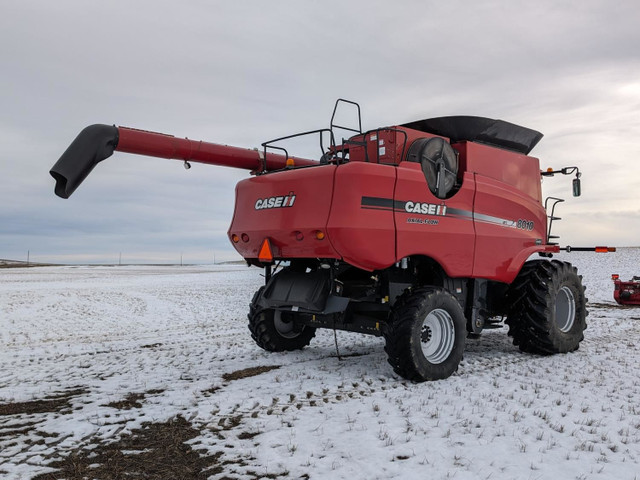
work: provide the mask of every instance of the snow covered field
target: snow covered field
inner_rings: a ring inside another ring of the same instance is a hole
[[[381,338],[336,332],[341,359],[337,357],[333,331],[320,330],[308,348],[295,353],[269,354],[252,342],[246,324],[247,303],[262,281],[260,270],[237,266],[165,267],[51,267],[0,270],[0,479],[91,478],[159,478],[422,479],[640,479],[640,308],[622,308],[613,303],[610,273],[619,273],[623,279],[640,274],[639,249],[623,249],[608,255],[574,253],[561,256],[577,265],[587,287],[590,314],[584,342],[576,353],[547,357],[525,355],[512,346],[505,329],[485,332],[479,340],[467,339],[465,356],[456,375],[443,381],[413,385],[396,376],[387,363]]]

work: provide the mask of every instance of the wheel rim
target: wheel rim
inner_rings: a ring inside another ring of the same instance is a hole
[[[575,304],[575,299],[572,291],[568,286],[564,286],[559,291],[556,299],[555,314],[556,325],[557,325],[561,332],[569,332],[573,326],[575,321],[575,313],[576,309]]]
[[[421,335],[420,339],[422,352],[427,361],[433,364],[438,364],[444,362],[449,356],[454,348],[455,340],[455,329],[453,320],[451,316],[446,310],[440,309],[433,309],[424,320],[421,329]]]
[[[278,334],[283,337],[288,339],[294,338],[298,336],[300,332],[296,331],[294,322],[292,318],[288,318],[287,312],[284,312],[276,310],[274,313],[274,326]]]

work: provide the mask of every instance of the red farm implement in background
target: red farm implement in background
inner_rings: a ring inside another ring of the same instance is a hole
[[[224,146],[123,127],[93,125],[84,129],[51,170],[57,195],[67,199],[98,163],[117,151],[195,162],[249,169],[253,176],[237,183],[234,216],[228,232],[230,241],[247,263],[265,269],[266,284],[256,292],[249,308],[249,329],[256,344],[268,351],[296,350],[308,346],[318,327],[384,336],[389,363],[400,376],[417,381],[447,378],[458,368],[467,335],[502,326],[504,317],[514,343],[523,351],[542,354],[566,353],[577,349],[584,335],[587,299],[577,269],[568,263],[550,259],[555,252],[597,249],[560,247],[550,231],[558,198],[542,199],[541,176],[575,173],[573,193],[580,196],[580,173],[576,166],[541,172],[538,159],[528,154],[543,136],[537,131],[503,121],[471,116],[442,117],[362,131],[359,105],[339,99],[328,127],[266,142],[260,151]],[[316,160],[290,156],[284,143],[314,136],[319,148]],[[354,108],[354,127],[335,125],[337,107]],[[348,131],[349,138],[336,142],[336,131]],[[534,253],[543,258],[529,260]]]
[[[612,274],[612,279],[614,283],[614,298],[619,305],[640,305],[640,277],[634,275],[631,280],[625,281],[621,281],[618,274]]]

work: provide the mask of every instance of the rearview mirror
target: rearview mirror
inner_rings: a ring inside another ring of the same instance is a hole
[[[576,197],[577,197],[581,195],[581,186],[580,179],[578,178],[574,178],[573,181],[573,196]]]

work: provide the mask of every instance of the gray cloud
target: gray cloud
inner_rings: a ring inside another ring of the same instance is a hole
[[[82,127],[94,123],[116,123],[237,146],[254,147],[266,139],[327,125],[334,100],[340,96],[361,102],[366,129],[440,115],[469,114],[500,118],[541,130],[546,136],[532,153],[540,157],[542,167],[579,164],[584,173],[584,196],[564,203],[563,240],[569,243],[616,243],[622,234],[626,245],[639,244],[640,226],[635,220],[639,206],[635,196],[640,180],[633,167],[640,153],[640,60],[638,56],[640,12],[635,1],[535,2],[408,1],[398,2],[240,2],[86,2],[69,0],[54,2],[13,2],[4,6],[0,24],[0,55],[4,69],[0,81],[0,179],[0,257],[23,258],[28,248],[50,259],[109,261],[122,249],[150,261],[176,256],[176,251],[192,252],[193,261],[210,261],[215,250],[218,259],[238,258],[226,238],[235,182],[247,175],[239,170],[198,166],[185,173],[180,163],[118,154],[100,165],[68,202],[54,197],[49,169]],[[544,181],[545,193],[569,197],[570,186],[567,178]],[[589,214],[596,220],[583,222]]]

